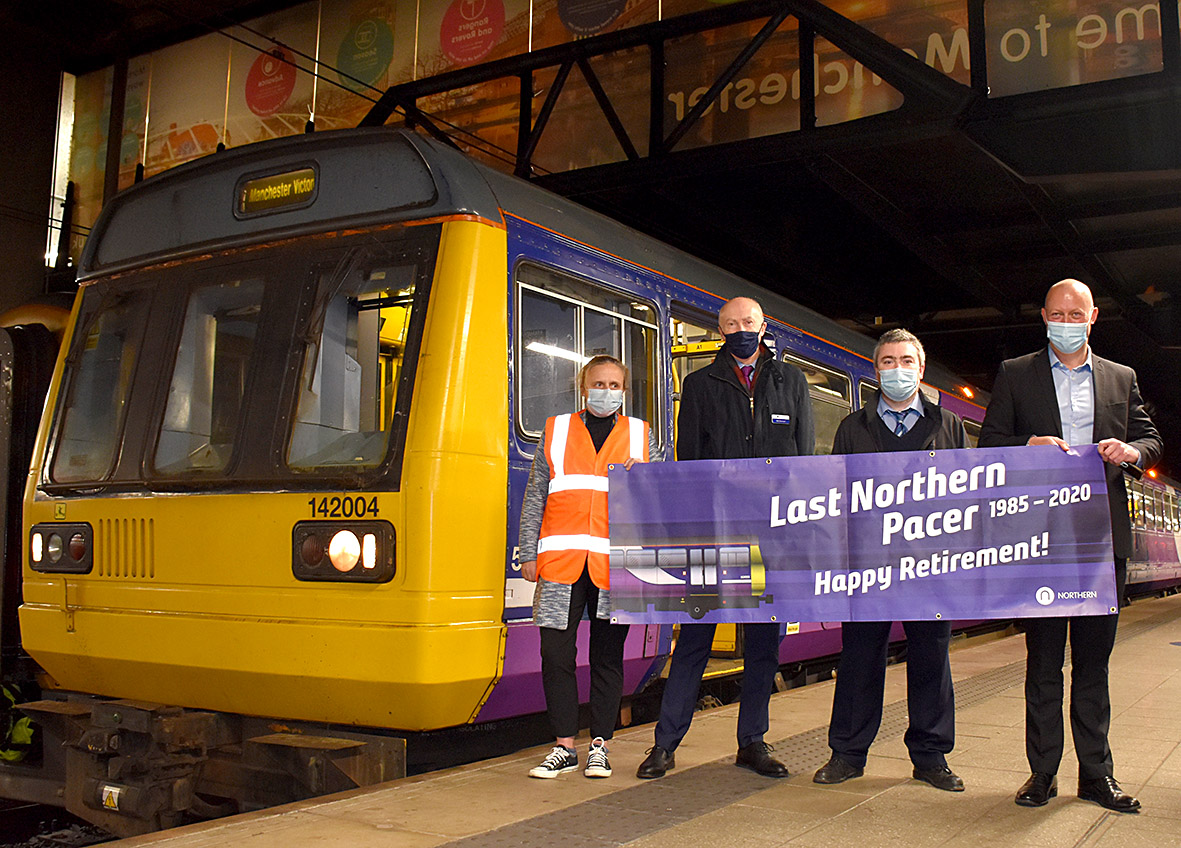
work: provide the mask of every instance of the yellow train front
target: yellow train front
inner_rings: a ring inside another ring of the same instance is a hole
[[[121,834],[173,824],[211,792],[251,806],[345,786],[332,784],[260,791],[259,775],[291,772],[282,781],[299,781],[317,755],[352,759],[335,771],[396,777],[402,755],[394,743],[362,756],[354,745],[233,716],[255,716],[368,728],[425,729],[471,723],[501,674],[504,644],[508,398],[506,234],[496,200],[469,160],[420,145],[413,136],[381,131],[297,139],[219,155],[128,190],[103,211],[81,265],[81,288],[54,377],[26,491],[24,522],[27,545],[20,624],[24,648],[44,670],[46,688],[120,698],[124,705],[97,710],[82,696],[48,698],[30,708],[52,740],[66,743],[67,806]],[[259,752],[220,764],[213,750],[247,743]]]

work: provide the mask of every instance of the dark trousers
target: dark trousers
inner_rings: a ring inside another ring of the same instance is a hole
[[[869,748],[879,731],[883,710],[884,686],[891,621],[878,622],[847,622],[842,625],[842,652],[837,675],[829,732],[829,745],[833,752],[852,765],[864,768]],[[903,621],[907,639],[907,697],[909,724],[904,740],[916,768],[931,769],[946,765],[945,755],[954,747],[954,696],[948,652],[950,637],[950,621]]]
[[[623,681],[623,651],[630,625],[613,625],[607,620],[596,618],[599,590],[590,579],[589,570],[584,568],[582,575],[571,587],[571,602],[567,627],[562,630],[545,627],[539,627],[543,685],[550,723],[556,738],[576,736],[579,726],[579,701],[576,668],[578,627],[585,609],[590,620],[589,661],[591,682],[590,695],[590,732],[592,737],[611,738],[618,721]]]
[[[1063,706],[1063,669],[1066,641],[1068,632],[1072,651],[1070,720],[1081,780],[1113,776],[1113,761],[1108,739],[1111,714],[1108,684],[1108,663],[1115,639],[1119,613],[1112,615],[1026,619],[1027,669],[1025,688],[1027,757],[1032,771],[1057,774],[1064,747]],[[1122,599],[1126,580],[1126,559],[1116,558],[1115,563],[1117,599]]]
[[[668,751],[674,751],[689,728],[698,698],[700,685],[714,637],[716,624],[683,624],[673,655],[662,699],[660,715],[655,731],[655,744]],[[744,667],[737,733],[739,747],[762,740],[769,726],[768,709],[775,676],[778,670],[779,627],[777,623],[746,623],[744,627]]]

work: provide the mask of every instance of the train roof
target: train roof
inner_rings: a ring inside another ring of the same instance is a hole
[[[533,184],[482,165],[457,150],[407,130],[380,127],[326,132],[266,141],[218,152],[159,174],[118,194],[103,210],[87,242],[79,266],[79,280],[201,253],[214,245],[224,248],[324,231],[326,220],[336,229],[462,214],[503,222],[502,210],[635,264],[690,284],[722,299],[755,295],[769,316],[865,357],[872,356],[873,341],[803,306]],[[954,386],[955,375],[932,362],[927,380]],[[251,194],[260,194],[263,202],[251,204]]]

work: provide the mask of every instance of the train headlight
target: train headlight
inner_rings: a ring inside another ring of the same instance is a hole
[[[338,572],[346,573],[353,569],[360,558],[360,543],[355,533],[347,529],[341,530],[334,534],[329,544],[328,558]]]
[[[294,526],[292,540],[292,571],[296,579],[303,581],[365,582],[371,583],[388,582],[395,574],[395,533],[393,525],[385,521],[301,521]]]
[[[93,531],[90,524],[55,522],[36,525],[32,528],[29,541],[29,552],[31,567],[36,571],[47,573],[89,573],[93,566]]]

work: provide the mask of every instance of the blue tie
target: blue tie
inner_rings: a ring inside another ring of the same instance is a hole
[[[886,410],[887,413],[895,418],[896,424],[894,431],[895,435],[901,436],[906,433],[907,429],[903,421],[910,410],[897,411],[893,410]]]

